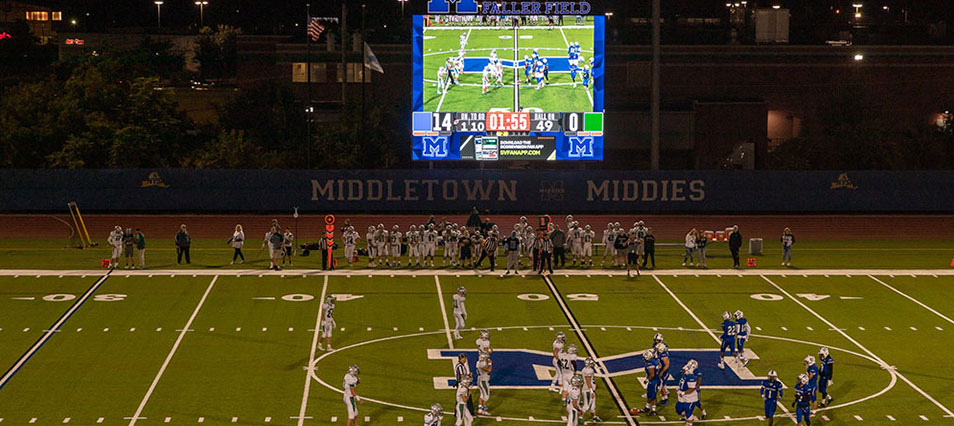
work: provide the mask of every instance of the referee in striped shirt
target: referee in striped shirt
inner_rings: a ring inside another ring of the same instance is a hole
[[[462,352],[458,356],[458,361],[455,367],[455,373],[456,385],[459,386],[463,377],[472,377],[469,366],[466,354]],[[474,409],[472,401],[472,398],[468,398],[468,402],[467,403],[469,412],[474,415]]]
[[[553,242],[550,238],[548,233],[543,232],[541,237],[535,241],[535,249],[537,249],[540,257],[539,262],[539,268],[540,266],[539,274],[543,274],[546,269],[551,274],[553,273],[552,262],[552,255],[554,246]]]
[[[482,249],[480,257],[474,267],[476,270],[480,265],[485,257],[490,259],[490,271],[495,272],[495,260],[499,243],[497,233],[495,232],[490,232],[487,238],[485,238],[482,244]]]

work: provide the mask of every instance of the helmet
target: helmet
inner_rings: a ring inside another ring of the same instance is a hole
[[[489,339],[490,335],[489,330],[484,329],[486,330],[480,330],[480,338],[483,339]]]
[[[521,223],[522,222],[528,221],[527,220],[526,216],[521,216],[520,219]]]
[[[547,59],[545,58],[544,57],[542,61],[545,65],[547,63]]]
[[[575,344],[568,344],[566,350],[567,354],[574,354],[574,355],[578,353],[578,350]]]
[[[819,350],[818,354],[820,358],[824,358],[828,357],[829,353],[829,349],[826,347],[821,347]]]
[[[489,361],[490,359],[490,354],[488,353],[480,353],[478,357],[478,361]]]
[[[656,333],[653,339],[655,343],[658,343],[663,342],[664,338],[662,333]]]
[[[381,223],[380,222],[377,226],[378,229],[383,229],[381,230],[385,229],[383,224]]]
[[[777,378],[777,372],[774,370],[770,370],[767,375],[768,378],[772,381],[776,380]]]
[[[590,368],[595,368],[596,364],[595,360],[591,357],[587,357],[584,361],[584,366]]]
[[[348,373],[356,376],[356,375],[360,374],[360,371],[358,366],[356,365],[352,365],[348,367]]]
[[[430,412],[433,416],[438,417],[442,417],[443,415],[443,409],[441,405],[437,403],[434,403],[430,408]]]
[[[394,230],[399,230],[399,226],[397,225],[395,225],[391,228]]]
[[[427,228],[429,229],[427,230],[432,230],[436,227],[435,226],[434,224],[429,224]]]
[[[581,387],[582,386],[584,381],[582,375],[578,374],[576,374],[571,378],[570,382],[571,386],[577,387]]]
[[[568,215],[566,218],[567,223],[568,222],[572,222],[574,218],[573,217],[572,215]]]
[[[457,290],[458,294],[465,296],[467,292],[466,288],[464,286],[460,286]]]
[[[412,224],[409,228],[411,231],[415,231],[416,230],[416,226]]]
[[[470,376],[466,375],[461,378],[459,385],[461,387],[468,387],[472,384],[472,380]]]
[[[809,365],[815,364],[815,357],[814,357],[810,355],[804,359],[804,363],[806,366]]]
[[[738,310],[734,313],[735,319],[740,319],[744,317],[744,315],[742,311],[740,310]]]
[[[613,223],[611,222],[607,224],[607,228],[611,228],[613,227]]]
[[[723,312],[722,317],[724,321],[730,320],[731,319],[731,315],[726,311],[727,312]]]
[[[649,361],[653,359],[655,357],[654,353],[652,349],[647,350],[643,352],[643,357],[645,361]]]
[[[615,221],[614,226],[619,227],[621,226],[619,222],[616,222]]]
[[[668,348],[664,343],[660,342],[655,345],[654,349],[657,354],[663,354],[668,352]]]
[[[327,295],[325,299],[325,302],[329,304],[334,304],[336,299],[335,296],[331,295]]]
[[[692,370],[696,370],[698,367],[698,361],[694,360],[695,359],[691,359],[687,362],[692,366]]]
[[[525,55],[524,60],[529,60],[529,55]]]
[[[566,341],[566,337],[565,333],[561,331],[562,332],[557,332],[555,336],[558,341],[564,342]]]
[[[682,373],[684,376],[692,374],[693,370],[693,367],[691,363],[688,363],[684,365],[682,369]]]
[[[587,231],[591,230],[591,226],[588,224],[584,227]]]
[[[368,231],[374,231],[375,229],[375,227],[373,226],[369,226],[368,229]]]
[[[809,378],[807,374],[803,373],[798,376],[798,381],[803,385],[807,384],[809,382]]]

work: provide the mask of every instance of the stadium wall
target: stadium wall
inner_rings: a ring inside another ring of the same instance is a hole
[[[286,212],[297,206],[304,213],[464,213],[475,207],[494,214],[509,213],[615,213],[770,214],[793,213],[954,213],[954,197],[950,197],[950,185],[954,180],[954,172],[805,171],[801,172],[751,171],[607,171],[589,170],[555,171],[453,170],[196,170],[172,169],[168,170],[0,170],[0,211],[11,213],[63,213],[68,202],[77,201],[85,213],[255,213]]]

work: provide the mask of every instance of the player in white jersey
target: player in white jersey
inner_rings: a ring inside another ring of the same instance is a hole
[[[574,221],[569,229],[568,240],[570,252],[570,256],[572,260],[572,265],[576,266],[577,261],[579,260],[582,266],[582,230],[579,226],[578,222]]]
[[[567,426],[577,426],[581,420],[583,413],[583,408],[581,405],[581,388],[583,385],[583,376],[576,374],[567,379],[570,384],[566,392],[565,398],[567,414]]]
[[[482,415],[489,416],[491,415],[488,409],[487,404],[489,400],[490,392],[489,382],[492,369],[492,363],[489,352],[481,352],[476,364],[477,376],[477,382],[480,394],[478,402],[477,414]]]
[[[562,357],[564,347],[566,340],[565,332],[557,332],[555,339],[552,345],[553,363],[555,370],[549,389],[552,392],[559,392],[559,387],[562,387],[562,378],[561,365],[560,361]]]
[[[399,230],[399,226],[395,224],[388,236],[388,253],[389,251],[388,266],[399,267],[401,263],[401,252],[402,234]]]
[[[430,408],[429,412],[426,413],[424,417],[424,426],[441,426],[441,423],[443,415],[443,409],[440,404],[434,403]]]
[[[366,246],[368,254],[369,260],[369,267],[374,268],[375,264],[377,253],[375,241],[375,235],[376,231],[374,226],[369,226],[368,231],[366,235]]]
[[[604,247],[602,256],[601,261],[601,267],[604,266],[606,257],[610,255],[611,261],[615,266],[615,250],[614,246],[615,238],[615,230],[612,223],[608,223],[606,228],[603,232],[601,241]]]
[[[421,255],[420,251],[421,235],[417,230],[415,225],[411,224],[408,232],[405,234],[408,245],[408,267],[411,267],[414,263],[416,258],[416,266],[420,268]]]
[[[350,267],[352,265],[355,259],[355,251],[357,242],[360,238],[359,234],[354,230],[353,226],[348,226],[341,236],[344,244],[344,253]]]
[[[449,264],[456,267],[459,250],[458,242],[459,240],[459,233],[457,229],[457,225],[453,224],[445,231],[444,240],[444,258],[446,263],[449,259]]]
[[[437,94],[445,94],[449,87],[449,75],[448,71],[446,67],[443,66],[438,69],[437,76]]]
[[[585,225],[584,229],[581,234],[582,242],[582,254],[581,265],[582,267],[584,262],[588,261],[591,268],[594,264],[593,263],[593,244],[595,237],[595,232],[592,230],[590,225]]]
[[[482,84],[481,88],[482,88],[481,94],[484,95],[490,92],[490,86],[492,70],[491,65],[488,64],[482,71]]]
[[[335,296],[326,296],[324,303],[321,306],[321,315],[322,321],[320,331],[321,329],[321,337],[325,338],[325,343],[329,352],[333,350],[330,343],[331,338],[336,325],[334,318],[335,302]],[[322,345],[319,338],[318,346],[318,350],[324,351],[325,349]]]
[[[465,323],[467,314],[465,303],[466,297],[466,287],[461,286],[453,296],[453,314],[455,322],[455,329],[453,333],[455,340],[463,339],[459,332],[465,327]]]
[[[582,393],[582,405],[581,403],[582,412],[580,416],[582,419],[588,413],[592,416],[591,419],[594,422],[603,422],[596,414],[596,383],[595,379],[596,363],[592,357],[587,357],[584,361],[584,367],[581,372],[583,378]]]
[[[560,365],[562,377],[563,388],[563,392],[562,394],[565,401],[567,397],[567,393],[571,387],[571,379],[576,373],[577,368],[576,363],[578,359],[578,352],[577,347],[573,344],[568,344],[566,347],[566,352],[563,353],[560,361]]]
[[[383,224],[379,224],[375,231],[374,236],[376,255],[376,266],[379,267],[383,266],[388,259],[387,243],[388,237],[388,233]]]
[[[467,38],[468,38],[466,33],[461,33],[459,37],[460,45],[460,49],[463,50],[467,44]]]
[[[423,234],[423,247],[424,249],[423,254],[425,258],[425,265],[429,258],[431,268],[435,266],[434,261],[434,257],[438,240],[438,234],[434,228],[434,224],[429,224],[427,230]]]
[[[343,380],[344,402],[347,407],[348,421],[347,419],[346,426],[359,425],[358,414],[358,404],[363,404],[363,400],[360,399],[356,392],[356,386],[361,382],[358,376],[360,373],[359,368],[355,365],[348,367],[348,371]]]
[[[470,377],[464,377],[461,380],[456,392],[455,415],[457,419],[455,423],[456,426],[472,426],[473,418],[467,406],[467,403],[470,398],[470,388],[472,381]]]

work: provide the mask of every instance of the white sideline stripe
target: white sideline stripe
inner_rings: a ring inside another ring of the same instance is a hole
[[[0,388],[2,388],[19,370],[45,342],[49,340],[60,328],[85,302],[108,278],[110,274],[105,274],[93,284],[71,307],[67,312],[63,314],[57,322],[46,332],[7,372],[0,380]],[[28,327],[24,332],[29,331]]]
[[[887,369],[892,369],[899,378],[906,383],[913,389],[935,405],[948,415],[954,416],[954,412],[949,409],[920,388],[893,367],[888,364],[883,360],[839,328],[806,305],[768,278],[764,276],[761,277],[790,299],[820,320],[828,325],[871,357],[881,364],[882,368]]]
[[[717,344],[721,344],[721,340],[717,337],[711,329],[706,326],[696,314],[692,311],[660,280],[658,276],[654,275],[652,276],[662,288],[700,325],[700,327],[704,330],[715,340]],[[782,409],[786,416],[790,416],[790,412],[784,403],[778,402],[777,406]],[[793,417],[791,417],[794,423],[797,420]]]
[[[931,312],[950,323],[954,325],[954,320],[942,314],[934,309],[914,298],[900,291],[894,287],[888,284],[872,275],[868,275],[871,279],[881,284],[891,290],[906,298],[919,305],[925,309]]]
[[[568,307],[562,297],[554,297],[574,329],[589,354],[596,356],[596,352]],[[638,421],[634,420],[629,411],[629,407],[625,404],[616,386],[607,386],[609,390],[619,407],[621,407],[625,418],[628,425],[639,425]],[[559,294],[552,280],[549,276],[544,276],[544,281],[546,282],[554,296]],[[609,371],[605,364],[601,359],[597,359],[598,367],[604,371]]]
[[[135,413],[132,417],[129,424],[131,426],[135,425],[149,399],[165,370],[176,352],[178,347],[189,329],[212,289],[219,275],[215,275],[198,303],[192,314],[180,333],[166,358],[160,368],[138,407]]]
[[[311,379],[311,372],[315,359],[316,348],[320,338],[320,334],[322,315],[321,305],[326,297],[329,278],[326,274],[324,279],[318,310],[309,357],[309,362],[305,368],[306,372],[302,399],[297,424],[300,426],[304,424],[306,410],[310,391]]]
[[[436,274],[435,276],[435,282],[439,299],[442,314],[442,318],[444,325],[444,329],[447,340],[448,341],[449,349],[455,349],[452,336],[451,335],[449,327],[449,322],[447,316],[446,308],[440,283],[439,278]]]

